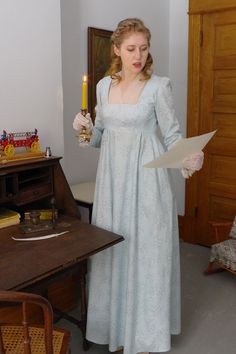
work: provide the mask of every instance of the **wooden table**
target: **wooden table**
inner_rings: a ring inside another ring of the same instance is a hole
[[[87,349],[87,343],[85,337],[87,312],[86,299],[86,288],[85,279],[87,258],[95,254],[122,241],[123,237],[96,227],[87,223],[83,223],[79,220],[65,216],[58,223],[54,231],[40,232],[41,235],[69,230],[66,234],[53,238],[45,240],[32,241],[22,242],[13,240],[11,236],[22,236],[18,225],[9,227],[4,229],[4,233],[0,233],[0,289],[7,290],[17,290],[32,291],[41,293],[44,292],[48,285],[57,279],[65,276],[72,272],[79,274],[79,278],[81,297],[81,312],[82,320],[74,323],[80,327],[82,332],[84,349]],[[34,235],[36,234],[28,234],[29,237]]]

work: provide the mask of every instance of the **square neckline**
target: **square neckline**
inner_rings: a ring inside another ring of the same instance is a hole
[[[109,81],[107,87],[106,97],[106,101],[109,106],[115,106],[119,105],[126,106],[134,106],[138,105],[141,101],[142,97],[149,82],[150,80],[151,82],[152,74],[151,76],[146,82],[139,95],[136,103],[110,103],[109,100],[109,95],[112,82],[112,79],[109,75]]]

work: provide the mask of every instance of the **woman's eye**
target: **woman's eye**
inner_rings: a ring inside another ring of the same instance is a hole
[[[145,46],[146,47],[142,47],[139,49],[138,50],[143,52],[147,51],[148,48]],[[135,51],[135,48],[127,48],[127,51],[131,52]]]

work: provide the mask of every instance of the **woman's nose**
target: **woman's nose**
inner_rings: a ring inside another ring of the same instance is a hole
[[[141,55],[141,51],[138,47],[135,51],[135,57],[136,59],[140,59]]]

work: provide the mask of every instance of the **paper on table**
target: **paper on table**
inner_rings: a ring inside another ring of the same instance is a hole
[[[216,132],[216,130],[209,133],[189,138],[184,138],[178,141],[173,147],[158,158],[144,165],[144,167],[149,168],[163,167],[166,168],[183,168],[183,160],[188,156],[195,153],[201,151],[213,136]]]

